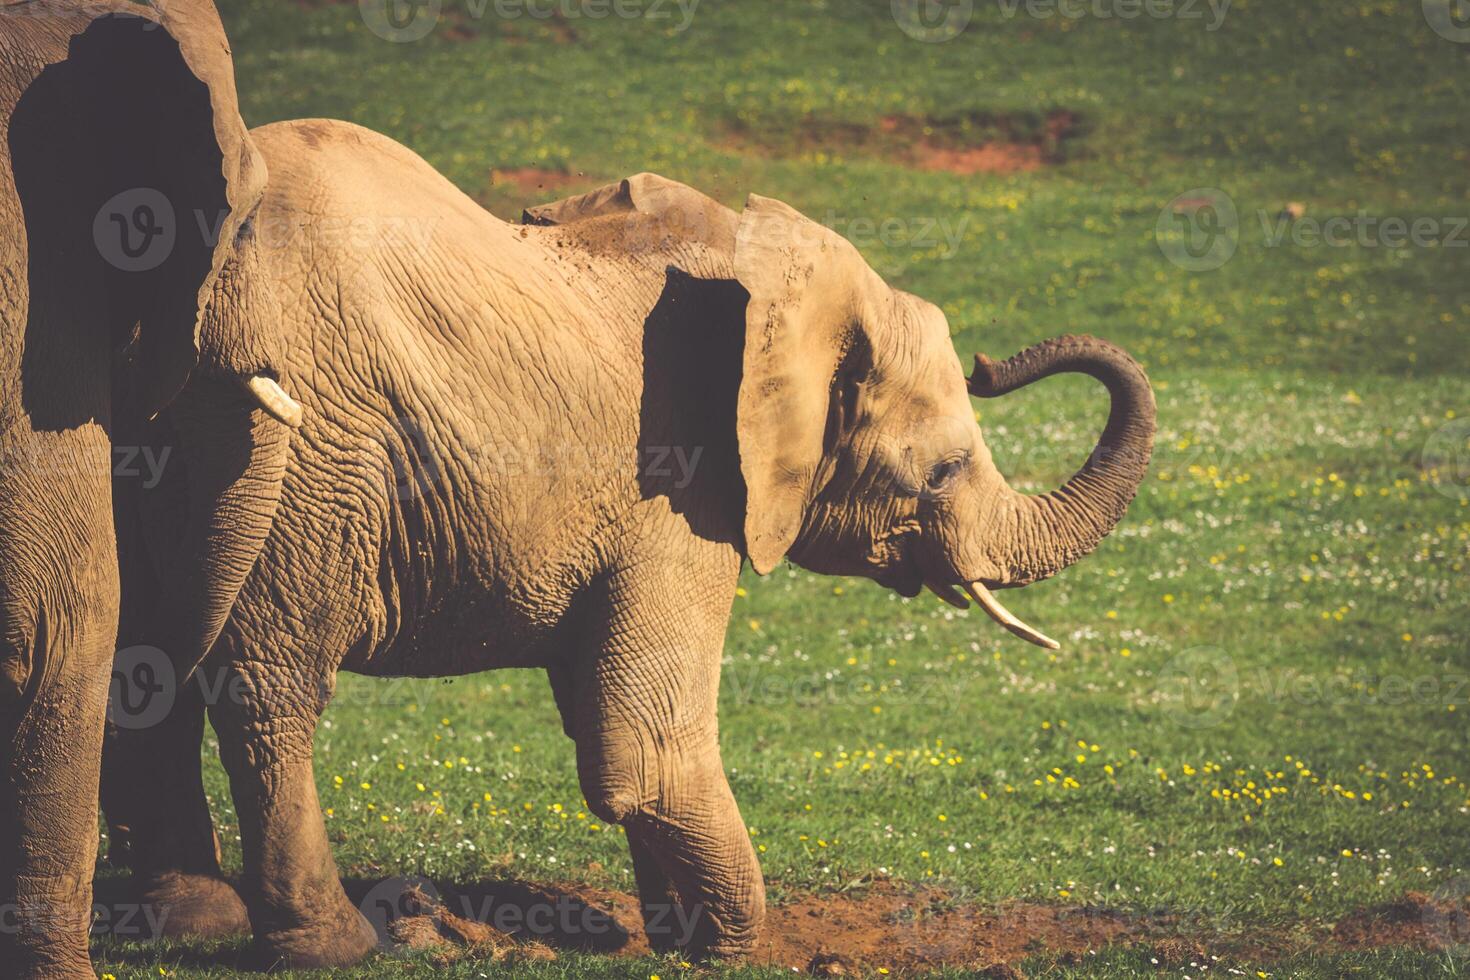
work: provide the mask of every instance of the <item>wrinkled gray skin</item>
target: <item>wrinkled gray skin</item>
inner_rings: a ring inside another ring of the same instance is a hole
[[[151,8],[129,3],[37,1],[0,7],[0,970],[6,977],[91,978],[88,947],[96,835],[98,775],[109,673],[121,601],[117,536],[131,538],[137,518],[111,484],[113,450],[165,403],[203,451],[190,462],[194,476],[174,485],[185,508],[164,558],[168,597],[150,611],[181,671],[191,670],[208,650],[269,526],[274,494],[248,489],[247,463],[260,444],[285,445],[285,430],[239,393],[247,376],[276,371],[271,338],[209,314],[235,274],[244,219],[258,202],[265,175],[236,109],[232,65],[215,9],[204,0],[177,0]],[[171,226],[173,245],[129,268],[114,215],[141,250],[146,227]],[[136,211],[138,188],[151,192],[152,216]]]
[[[305,423],[291,437],[275,525],[203,670],[210,689],[228,692],[208,706],[241,823],[244,899],[263,965],[351,964],[374,946],[374,935],[340,889],[312,778],[312,737],[339,668],[371,675],[445,676],[515,666],[547,669],[591,812],[625,827],[644,904],[678,901],[699,914],[690,953],[737,956],[751,949],[764,914],[763,880],[720,762],[715,703],[724,631],[743,558],[765,573],[784,556],[817,571],[868,576],[906,593],[976,582],[995,588],[1042,578],[1091,549],[1119,518],[1141,479],[1152,437],[1154,407],[1141,371],[1113,347],[1087,338],[1059,340],[1004,364],[981,363],[974,389],[992,395],[1061,369],[1092,371],[1115,391],[1106,448],[1058,493],[1035,499],[1013,493],[990,463],[942,313],[884,285],[848,243],[777,202],[753,196],[741,216],[685,187],[648,174],[530,214],[538,224],[515,226],[490,216],[402,146],[349,124],[316,120],[272,125],[252,132],[272,175],[258,221],[260,275],[282,316],[286,390],[305,406]],[[108,775],[137,788],[123,808],[144,882],[170,879],[180,902],[217,871],[197,767],[202,698],[184,695],[167,725],[192,738],[157,738],[130,757],[123,738]],[[165,537],[174,511],[158,505],[147,534]]]

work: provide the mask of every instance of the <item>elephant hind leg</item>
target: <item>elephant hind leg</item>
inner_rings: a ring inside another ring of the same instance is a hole
[[[219,847],[203,785],[200,752],[206,707],[197,677],[179,687],[165,716],[144,710],[132,715],[116,710],[103,753],[102,804],[111,827],[126,827],[125,845],[119,856],[132,870],[131,890],[138,905],[150,911],[147,921],[158,934],[147,938],[211,938],[249,933],[250,925],[242,899],[220,872]]]

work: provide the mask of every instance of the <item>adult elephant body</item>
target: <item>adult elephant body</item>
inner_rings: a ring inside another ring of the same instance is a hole
[[[1112,346],[1088,339],[1066,338],[972,382],[985,395],[1058,370],[1090,370],[1114,389],[1113,443],[1052,499],[1016,495],[993,468],[977,427],[942,313],[881,283],[849,244],[778,202],[754,197],[740,215],[682,185],[645,174],[504,223],[486,213],[404,147],[349,124],[313,120],[267,126],[253,133],[273,176],[257,221],[263,275],[285,315],[282,350],[305,416],[291,443],[276,524],[205,667],[222,696],[208,704],[242,824],[245,899],[263,962],[301,966],[352,962],[375,938],[340,890],[310,773],[313,732],[339,668],[370,674],[440,676],[514,665],[547,668],[592,812],[626,828],[645,906],[677,901],[698,918],[689,945],[699,952],[736,956],[750,948],[764,913],[762,876],[720,765],[715,706],[723,633],[743,559],[768,572],[784,554],[817,571],[870,576],[907,594],[962,585],[1005,620],[989,589],[1038,579],[1090,549],[1121,515],[1143,472],[1152,436],[1152,400],[1141,371]],[[153,847],[152,879],[205,869],[209,836],[194,739],[131,769],[143,779],[132,822],[196,844],[193,860]],[[167,537],[168,511],[159,508],[148,536]],[[203,697],[174,708],[201,718]]]

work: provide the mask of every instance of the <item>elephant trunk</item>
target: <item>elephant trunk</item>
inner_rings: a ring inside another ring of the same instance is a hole
[[[987,548],[992,566],[1004,570],[1007,577],[993,584],[1010,588],[1045,579],[1091,552],[1121,519],[1146,474],[1154,440],[1156,407],[1153,394],[1143,369],[1126,352],[1111,343],[1088,336],[1061,336],[1033,346],[1000,363],[977,353],[969,391],[980,398],[996,397],[1055,374],[1070,372],[1086,373],[1104,383],[1112,397],[1109,418],[1097,446],[1082,467],[1058,489],[1033,497],[1004,486]]]
[[[193,380],[171,406],[170,415],[186,457],[187,524],[172,561],[160,570],[162,647],[173,661],[180,683],[199,664],[216,640],[270,530],[281,495],[291,430],[249,395],[246,384],[225,384],[214,378]]]

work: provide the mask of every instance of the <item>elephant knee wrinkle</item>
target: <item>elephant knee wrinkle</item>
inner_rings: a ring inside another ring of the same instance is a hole
[[[587,798],[588,808],[594,815],[608,823],[622,825],[637,816],[644,808],[637,795],[631,792],[597,793]]]

